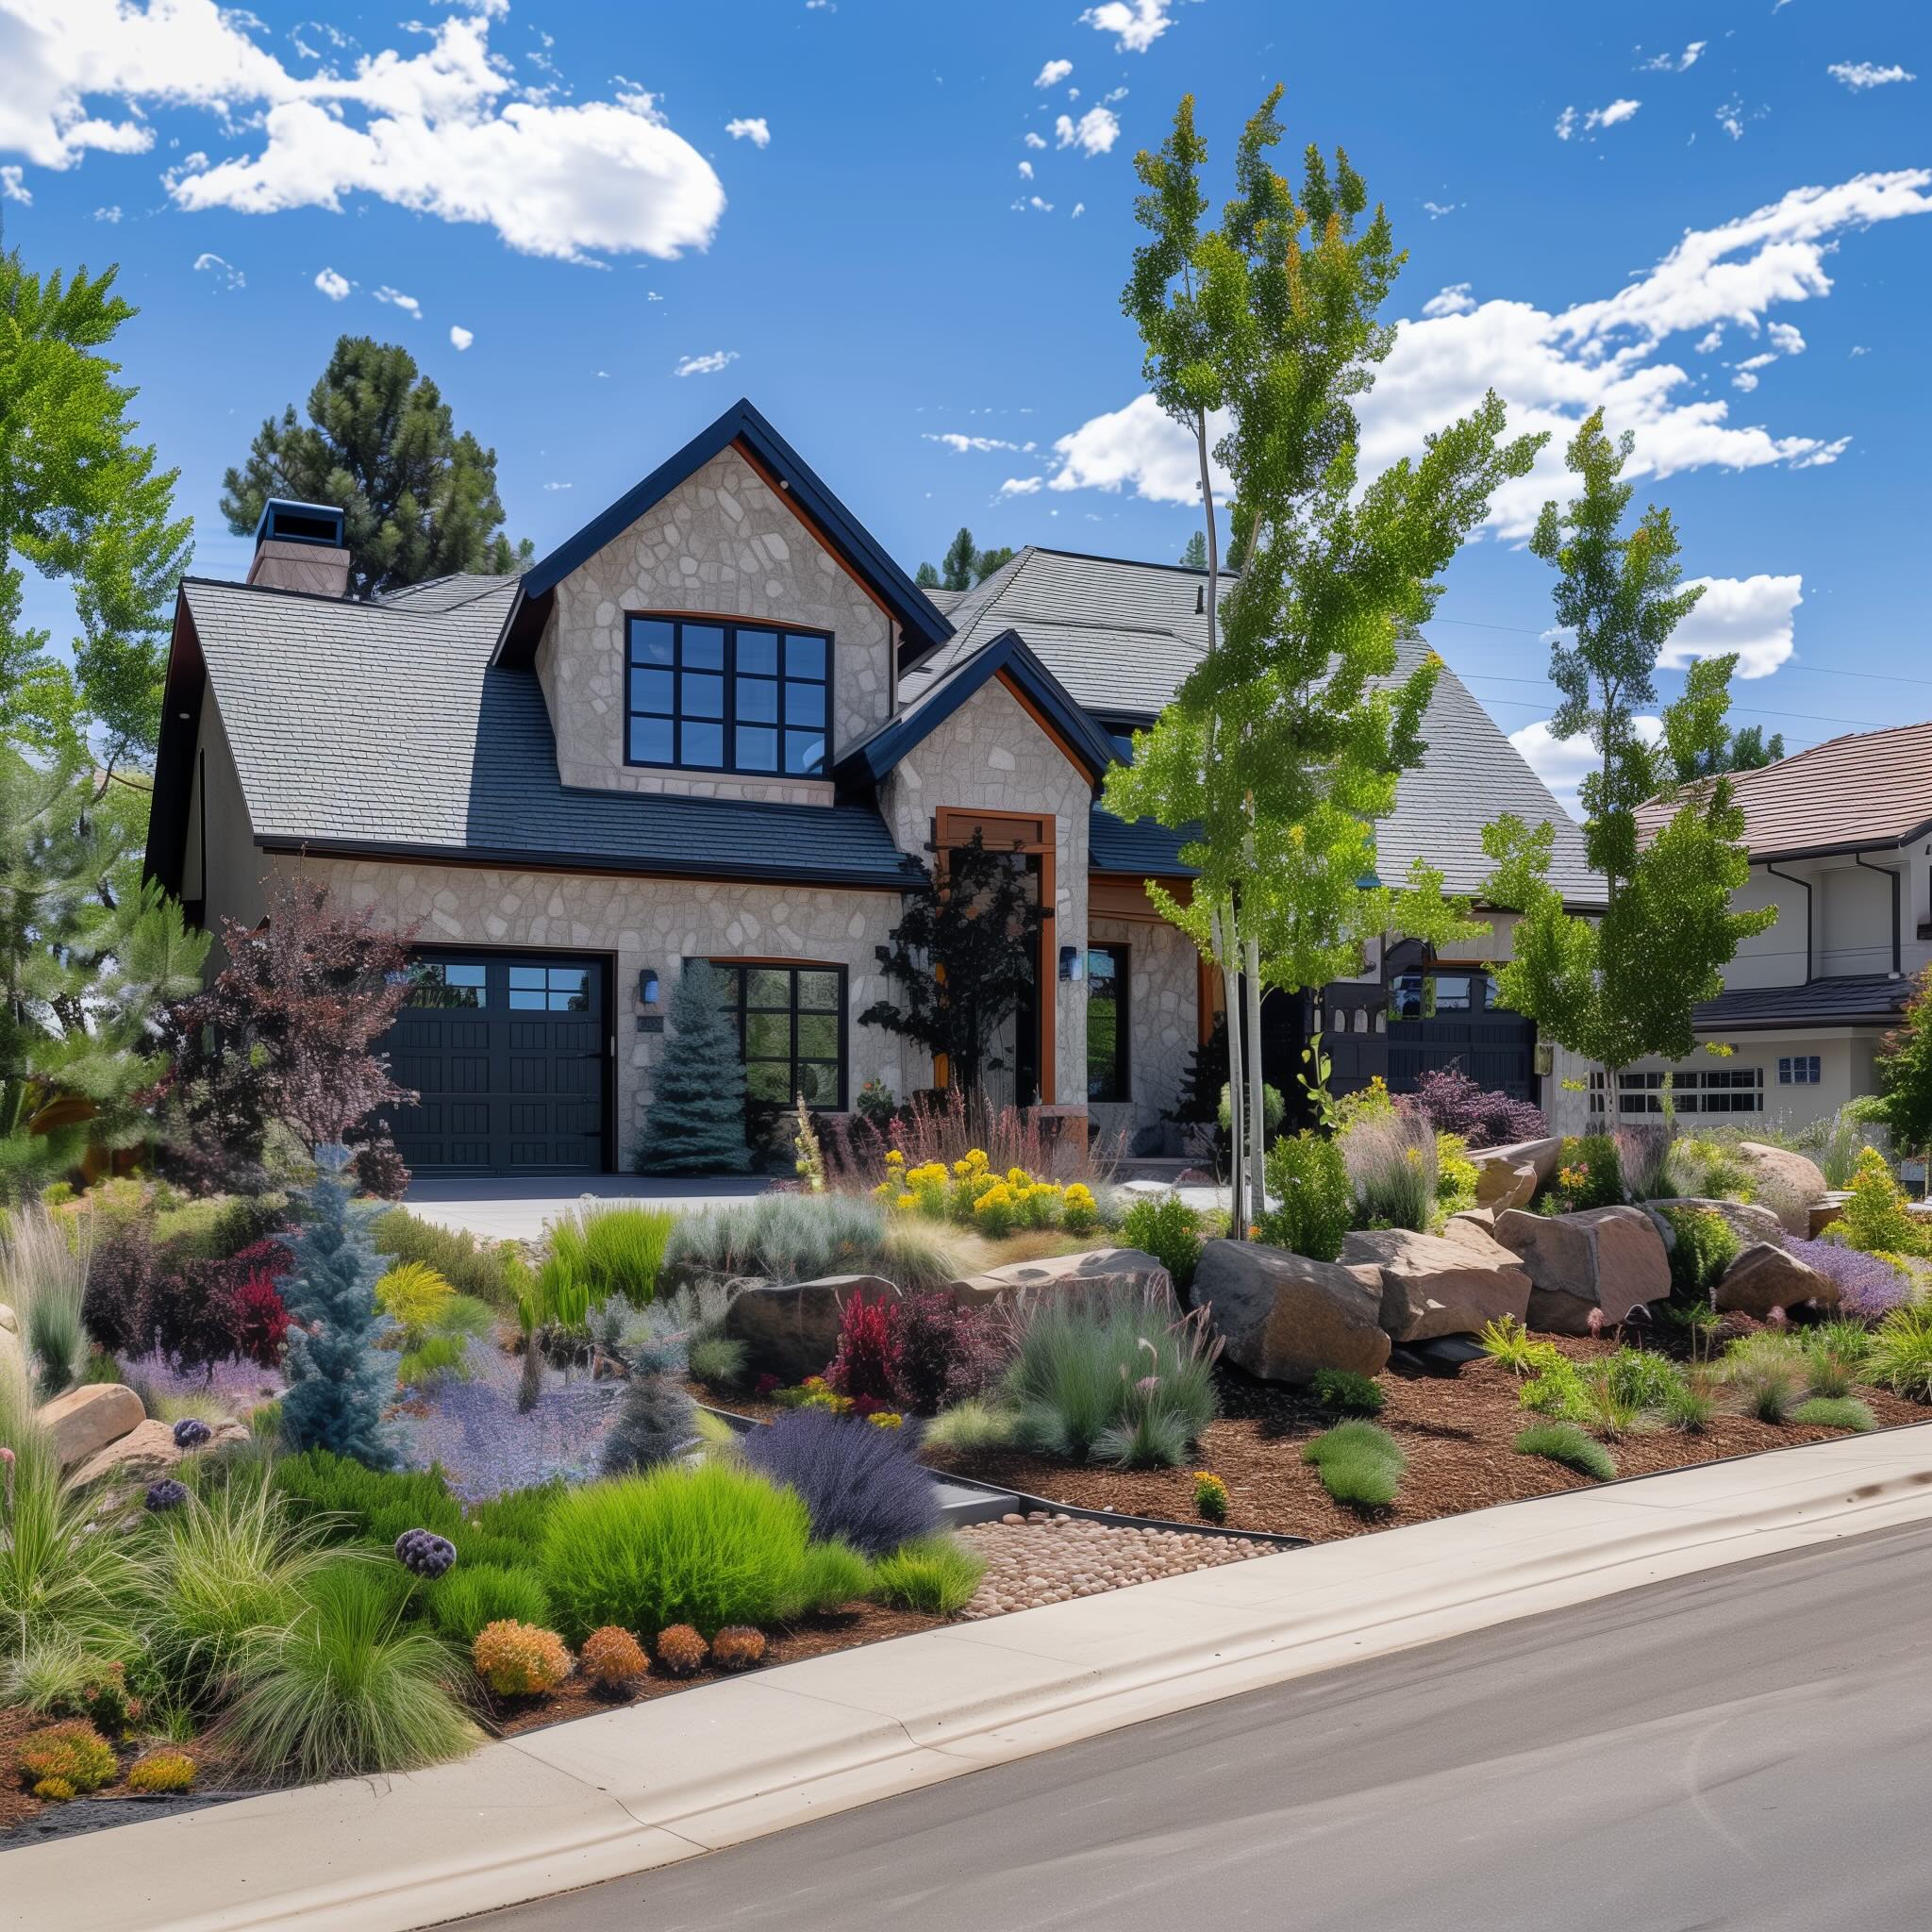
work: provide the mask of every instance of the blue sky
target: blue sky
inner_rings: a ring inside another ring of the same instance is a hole
[[[203,572],[240,575],[246,553],[215,510],[220,477],[264,415],[303,398],[342,330],[404,341],[498,461],[511,531],[547,549],[741,392],[752,396],[908,568],[968,522],[979,540],[1172,559],[1198,520],[1171,431],[1141,397],[1139,345],[1118,302],[1134,243],[1132,152],[1158,142],[1185,91],[1218,158],[1268,85],[1284,80],[1290,142],[1345,143],[1411,255],[1391,309],[1406,325],[1365,417],[1371,458],[1391,459],[1495,384],[1523,425],[1563,428],[1599,400],[1639,434],[1640,493],[1672,505],[1690,575],[1712,580],[1685,648],[1743,650],[1737,716],[1801,743],[1932,714],[1920,561],[1928,508],[1924,318],[1932,293],[1932,8],[1760,0],[1583,9],[1542,5],[1319,7],[1297,0],[984,0],[970,8],[883,0],[714,0],[711,6],[457,3],[405,9],[266,5],[225,14],[200,0],[0,0],[0,212],[35,266],[115,263],[141,315],[122,340],[144,429],[180,472]],[[1543,740],[1549,575],[1521,545],[1552,471],[1507,500],[1452,571],[1434,641],[1560,787],[1575,764]]]

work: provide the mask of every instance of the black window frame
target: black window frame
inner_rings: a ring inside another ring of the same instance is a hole
[[[1777,1081],[1780,1086],[1822,1086],[1822,1056],[1817,1054],[1779,1056],[1777,1061]]]
[[[623,637],[625,764],[633,769],[711,773],[774,782],[824,781],[834,759],[836,656],[834,633],[812,627],[733,618],[626,610]],[[718,631],[722,639],[720,666],[690,666],[689,675],[718,676],[723,688],[719,718],[688,717],[684,708],[685,631]],[[671,725],[673,757],[668,760],[633,756],[633,726],[641,719],[662,720]],[[633,703],[633,673],[641,670],[666,670],[673,680],[669,710],[639,707]],[[634,653],[638,625],[663,625],[672,630],[672,658],[668,666],[642,661]],[[767,767],[738,762],[738,732],[741,721],[747,729],[771,729],[774,742],[774,762]],[[816,728],[822,741],[818,769],[795,772],[786,768],[787,734]],[[723,761],[714,763],[684,757],[686,724],[718,724]],[[773,686],[774,717],[739,719],[738,706],[741,678]],[[823,691],[823,719],[816,724],[789,723],[790,687],[808,686]],[[794,677],[786,665],[790,640],[815,641],[824,653],[822,675]],[[740,634],[772,640],[774,646],[774,669],[771,672],[740,669]]]
[[[1092,970],[1092,956],[1104,953],[1113,960],[1111,982],[1115,989],[1115,1039],[1113,1091],[1095,1092],[1092,1062],[1090,1050],[1087,1068],[1088,1104],[1123,1104],[1131,1102],[1132,1077],[1131,1033],[1131,946],[1121,941],[1091,941],[1087,947],[1086,984],[1089,1018],[1088,1040],[1091,1047],[1091,1013],[1095,980]]]
[[[712,958],[708,962],[715,973],[735,977],[735,996],[725,1007],[735,1019],[741,1062],[747,1073],[747,1098],[757,1105],[779,1104],[750,1093],[750,1071],[754,1061],[747,1049],[750,1015],[790,1012],[790,1053],[782,1063],[774,1056],[758,1055],[758,1064],[787,1064],[789,1088],[781,1106],[791,1109],[798,1096],[797,1070],[801,1063],[822,1066],[827,1063],[821,1057],[798,1053],[800,1013],[810,1016],[827,1011],[822,1008],[801,1008],[797,997],[800,974],[828,974],[836,976],[838,1034],[835,1098],[832,1102],[807,1100],[817,1111],[847,1112],[849,1079],[848,968],[832,962]],[[761,971],[790,974],[790,1004],[786,1008],[751,1005],[751,975]]]

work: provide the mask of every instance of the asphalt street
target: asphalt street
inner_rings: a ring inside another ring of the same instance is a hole
[[[1165,1932],[1190,1927],[1351,1928],[1351,1932],[1690,1932],[1720,1927],[1762,1932],[1923,1932],[1932,1920],[1932,1524],[1741,1564],[1220,1703],[866,1807],[658,1872],[464,1923],[493,1932],[824,1932],[896,1924],[929,1932]]]

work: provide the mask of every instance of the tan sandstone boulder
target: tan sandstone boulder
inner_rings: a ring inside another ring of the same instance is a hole
[[[1196,1307],[1209,1307],[1214,1326],[1224,1341],[1227,1358],[1252,1374],[1273,1381],[1304,1384],[1324,1367],[1374,1375],[1387,1365],[1391,1342],[1381,1325],[1382,1285],[1379,1266],[1326,1263],[1256,1243],[1219,1240],[1206,1243],[1191,1291]]]
[[[151,1418],[142,1422],[127,1434],[95,1453],[72,1473],[75,1484],[88,1484],[108,1479],[120,1485],[146,1484],[174,1474],[186,1456],[175,1444],[171,1424]],[[225,1420],[213,1424],[210,1442],[192,1454],[202,1454],[225,1443],[246,1441],[250,1432],[240,1423]]]
[[[746,1344],[748,1369],[752,1374],[772,1374],[790,1385],[824,1372],[836,1353],[843,1306],[856,1296],[867,1300],[898,1300],[900,1291],[889,1281],[872,1274],[845,1274],[789,1285],[754,1286],[740,1292],[731,1303],[725,1318],[725,1334]]]
[[[948,1291],[961,1307],[1019,1303],[1039,1294],[1116,1290],[1172,1300],[1174,1286],[1162,1263],[1144,1251],[1124,1247],[1108,1247],[1008,1264],[954,1281]]]
[[[1657,1221],[1667,1250],[1674,1250],[1675,1235],[1661,1212],[1666,1209],[1706,1209],[1720,1215],[1742,1244],[1778,1243],[1783,1231],[1778,1215],[1766,1207],[1719,1198],[1694,1197],[1670,1197],[1651,1200],[1641,1205]]]
[[[1839,1300],[1839,1284],[1789,1251],[1780,1241],[1759,1241],[1744,1248],[1729,1266],[1715,1291],[1715,1307],[1722,1312],[1737,1311],[1762,1320],[1774,1308],[1788,1309],[1807,1302],[1834,1307]]]
[[[1518,1255],[1532,1285],[1527,1322],[1531,1327],[1572,1336],[1589,1333],[1591,1311],[1600,1310],[1604,1324],[1621,1324],[1637,1308],[1667,1298],[1671,1290],[1668,1257],[1655,1222],[1640,1208],[1617,1206],[1550,1217],[1513,1209],[1497,1217],[1496,1241]]]
[[[1476,1201],[1478,1206],[1497,1212],[1526,1207],[1533,1198],[1539,1184],[1538,1169],[1529,1161],[1512,1162],[1505,1158],[1488,1158],[1478,1151],[1469,1157],[1477,1163]]]
[[[41,1407],[38,1419],[51,1431],[61,1468],[69,1471],[131,1432],[146,1419],[143,1405],[133,1390],[119,1384],[92,1384],[72,1390]]]
[[[1488,1323],[1507,1316],[1522,1322],[1528,1308],[1532,1283],[1514,1253],[1471,1228],[1453,1240],[1400,1229],[1352,1232],[1344,1241],[1340,1260],[1345,1264],[1369,1264],[1378,1268],[1383,1285],[1379,1322],[1393,1342],[1402,1343],[1447,1335],[1476,1333]]]
[[[1810,1208],[1824,1199],[1828,1188],[1822,1169],[1803,1153],[1754,1141],[1742,1141],[1734,1149],[1738,1158],[1767,1183],[1766,1193],[1774,1204],[1785,1232],[1804,1236],[1809,1232]]]
[[[1553,1177],[1559,1163],[1562,1141],[1561,1136],[1547,1136],[1526,1141],[1471,1152],[1471,1159],[1502,1163],[1512,1167],[1526,1164],[1535,1169],[1538,1185],[1546,1185]]]

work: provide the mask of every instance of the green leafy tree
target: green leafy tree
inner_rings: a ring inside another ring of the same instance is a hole
[[[1204,572],[1208,567],[1208,556],[1205,533],[1197,530],[1191,535],[1179,559],[1180,567]]]
[[[373,1291],[386,1265],[374,1249],[367,1227],[375,1204],[358,1203],[347,1174],[349,1149],[325,1142],[315,1148],[318,1170],[292,1249],[293,1269],[276,1282],[290,1318],[285,1362],[289,1387],[281,1405],[280,1430],[293,1451],[320,1448],[379,1470],[393,1466],[397,1454],[381,1419],[395,1384],[395,1357],[375,1346],[381,1322]]]
[[[41,277],[26,271],[17,251],[0,257],[0,739],[48,756],[91,736],[103,785],[125,760],[151,755],[156,745],[173,590],[190,557],[192,524],[172,514],[176,471],[157,472],[154,448],[138,442],[128,410],[137,391],[114,380],[121,367],[104,352],[137,310],[111,292],[116,271]],[[68,586],[78,621],[71,668],[50,649],[50,633],[23,626],[25,567]]]
[[[1550,675],[1563,696],[1550,725],[1555,737],[1589,736],[1600,761],[1579,786],[1589,862],[1605,881],[1607,908],[1600,919],[1569,914],[1547,875],[1553,849],[1551,831],[1507,815],[1484,831],[1485,849],[1497,867],[1486,894],[1492,904],[1520,910],[1510,961],[1496,974],[1503,1000],[1570,1049],[1604,1066],[1612,1097],[1621,1069],[1648,1055],[1678,1060],[1693,1051],[1692,1007],[1723,991],[1723,970],[1741,941],[1774,924],[1776,908],[1734,913],[1730,896],[1749,879],[1743,819],[1722,770],[1732,658],[1694,662],[1682,697],[1664,710],[1662,741],[1648,745],[1635,728],[1639,708],[1656,702],[1655,669],[1673,630],[1702,595],[1700,587],[1680,588],[1679,541],[1668,509],[1651,506],[1627,536],[1623,529],[1633,488],[1621,478],[1633,439],[1607,437],[1600,409],[1582,423],[1566,455],[1583,488],[1567,508],[1546,502],[1532,539],[1532,552],[1557,569],[1556,616],[1574,640],[1553,645]],[[1639,808],[1654,798],[1670,814],[1648,840],[1640,838]],[[1672,774],[1682,769],[1721,774],[1680,786]]]
[[[1932,1155],[1932,966],[1921,975],[1899,1027],[1885,1038],[1878,1063],[1880,1096],[1877,1111],[1890,1132],[1894,1146]]]
[[[351,591],[363,598],[453,572],[508,573],[528,564],[533,553],[528,541],[513,546],[503,529],[505,514],[497,491],[495,453],[455,426],[451,408],[404,347],[344,335],[308,400],[308,423],[300,423],[293,407],[261,424],[243,467],[225,472],[221,508],[234,534],[253,534],[267,500],[276,497],[335,505],[344,509]]]
[[[1698,753],[1673,761],[1674,775],[1680,784],[1726,773],[1734,774],[1757,769],[1780,760],[1787,755],[1782,733],[1773,733],[1767,741],[1761,726],[1751,725],[1728,734],[1723,743],[1710,752]],[[1734,654],[1724,660],[1734,672],[1736,658]]]
[[[1397,681],[1397,642],[1433,611],[1443,570],[1505,479],[1527,473],[1541,440],[1503,441],[1504,405],[1491,393],[1473,414],[1428,439],[1422,457],[1363,480],[1356,405],[1394,340],[1378,314],[1405,258],[1343,152],[1330,165],[1310,146],[1298,194],[1271,163],[1281,138],[1277,87],[1243,129],[1219,227],[1208,227],[1200,175],[1207,155],[1186,98],[1162,150],[1138,156],[1138,218],[1149,232],[1123,297],[1145,344],[1144,373],[1158,403],[1193,437],[1199,468],[1207,559],[1207,653],[1151,732],[1137,736],[1134,763],[1109,772],[1105,799],[1115,814],[1192,830],[1182,855],[1200,874],[1188,906],[1151,886],[1157,904],[1224,973],[1228,1021],[1235,1226],[1264,1218],[1259,1004],[1264,986],[1298,990],[1358,971],[1365,941],[1392,928],[1436,944],[1481,929],[1441,892],[1441,875],[1420,866],[1398,890],[1376,883],[1374,823],[1393,809],[1398,774],[1423,758],[1421,726],[1441,659]],[[1223,599],[1214,493],[1216,467],[1231,480],[1246,566]]]
[[[707,960],[689,964],[674,991],[669,1012],[670,1031],[652,1083],[652,1097],[637,1158],[638,1169],[645,1174],[742,1173],[751,1165],[746,1141],[746,1079],[739,1038],[724,1004],[725,984]]]
[[[138,1144],[151,1130],[139,1101],[168,1068],[156,1025],[162,1007],[194,991],[210,941],[185,929],[178,904],[127,878],[128,793],[97,794],[87,760],[76,746],[43,765],[0,744],[0,1203],[23,1198],[77,1163],[90,1145],[112,1149]]]
[[[882,971],[904,1003],[882,999],[859,1014],[859,1022],[912,1040],[946,1065],[948,1081],[969,1096],[979,1093],[985,1074],[1004,1066],[992,1044],[1034,990],[1042,914],[1036,892],[1006,855],[987,849],[977,830],[968,844],[950,850],[927,873],[924,887],[908,896],[903,917],[881,954]]]
[[[982,582],[1016,556],[1017,552],[1013,546],[1001,546],[977,552],[974,563],[974,582]]]

